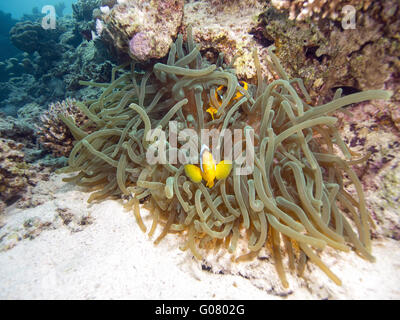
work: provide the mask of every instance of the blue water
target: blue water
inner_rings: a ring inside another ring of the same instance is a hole
[[[76,3],[76,0],[63,0],[65,1],[59,0],[15,0],[11,1],[1,0],[0,3],[0,10],[7,13],[11,13],[13,18],[17,19],[21,18],[25,14],[30,14],[33,7],[38,7],[41,12],[42,7],[46,5],[54,5],[60,2],[64,2],[66,6],[65,11],[64,9],[64,14],[72,14],[72,3]]]
[[[79,96],[82,88],[79,84],[79,80],[109,81],[110,65],[107,61],[109,57],[100,44],[94,45],[90,33],[94,30],[91,13],[101,1],[81,2],[73,0],[0,0],[0,114],[16,116],[19,109],[31,103],[35,103],[45,109],[50,103],[63,100],[67,97]],[[49,12],[42,13],[42,7],[52,5],[56,7],[59,3],[64,3],[65,7],[61,15],[57,15],[53,30],[42,28],[41,21]],[[72,6],[75,2],[78,6],[78,11],[83,12],[82,6],[85,6],[85,15],[72,16]],[[97,57],[96,60],[81,62],[80,56],[83,51],[91,57]],[[85,50],[91,40],[90,48]],[[89,9],[85,5],[90,5]]]

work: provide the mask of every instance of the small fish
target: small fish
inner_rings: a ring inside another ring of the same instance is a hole
[[[218,110],[215,107],[211,106],[205,111],[208,112],[211,116],[213,121],[214,119],[215,121],[215,119],[214,115],[217,114]]]
[[[228,161],[223,160],[217,164],[215,162],[213,158],[212,154],[207,146],[204,143],[201,148],[200,155],[200,167],[192,164],[188,164],[184,167],[186,175],[190,178],[192,182],[196,183],[200,183],[204,179],[208,188],[213,188],[215,177],[218,181],[224,179],[228,177],[230,173],[232,168],[232,164]]]
[[[217,108],[222,105],[223,98],[225,93],[226,93],[227,87],[223,85],[220,85],[215,92],[215,97],[219,105],[217,106],[213,106],[210,100],[210,107],[205,111],[208,112],[211,116],[213,121],[215,118],[216,113],[217,115],[218,110]],[[248,89],[248,83],[244,81],[239,81],[239,85],[245,90],[247,91]],[[244,95],[238,90],[235,95],[232,99],[231,101],[237,100],[238,99]]]

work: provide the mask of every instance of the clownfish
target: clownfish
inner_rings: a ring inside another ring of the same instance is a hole
[[[203,180],[205,181],[208,188],[213,188],[215,179],[220,180],[227,178],[230,173],[232,168],[232,164],[230,162],[223,160],[217,164],[215,162],[213,158],[212,154],[207,146],[204,143],[201,148],[200,155],[200,167],[192,164],[188,164],[184,167],[186,175],[191,181],[195,183],[199,183]]]
[[[215,97],[219,105],[217,106],[213,106],[210,99],[210,107],[206,110],[211,116],[214,121],[215,118],[216,113],[217,115],[218,109],[217,108],[222,105],[222,102],[224,94],[226,93],[227,87],[223,85],[220,85],[215,92]],[[239,81],[239,85],[245,90],[247,91],[248,89],[248,83],[244,81]],[[244,95],[238,90],[235,95],[232,99],[231,101],[237,100],[238,99]]]

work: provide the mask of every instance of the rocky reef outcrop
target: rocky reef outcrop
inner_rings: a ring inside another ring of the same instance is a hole
[[[0,206],[0,210],[6,204],[13,200],[31,184],[31,179],[34,175],[34,171],[29,167],[31,166],[24,161],[25,154],[20,150],[23,148],[23,144],[8,139],[0,138],[0,203],[3,202]]]
[[[104,36],[108,41],[112,41],[119,50],[128,54],[134,59],[142,62],[153,58],[158,59],[163,57],[167,54],[171,44],[176,36],[182,21],[183,15],[184,0],[162,0],[158,1],[152,0],[148,1],[129,0],[125,1],[120,1],[111,8],[107,6],[108,9],[103,9],[102,20],[104,24]]]
[[[274,1],[259,18],[260,23],[254,31],[258,40],[276,46],[276,52],[284,67],[292,76],[304,79],[306,87],[310,89],[313,96],[330,96],[336,87],[342,87],[354,91],[372,89],[387,88],[396,91],[392,99],[399,101],[399,93],[398,76],[400,69],[400,61],[397,53],[400,47],[400,5],[398,1],[330,1],[328,6],[327,1],[317,1],[309,2],[300,1]],[[349,26],[347,20],[346,11],[342,11],[346,5],[354,9],[353,25]]]
[[[317,20],[321,18],[323,19],[328,18],[334,20],[340,19],[340,13],[343,8],[348,5],[352,6],[357,10],[361,10],[365,11],[370,6],[373,1],[371,0],[316,0],[312,1],[302,0],[271,0],[272,4],[279,9],[284,9],[288,11],[290,15],[290,19],[303,20],[310,18]]]
[[[60,35],[65,31],[64,28],[60,27],[53,29],[47,30],[43,28],[40,22],[24,21],[16,24],[10,31],[10,38],[15,47],[16,47],[22,51],[31,54],[37,51],[42,58],[53,60],[59,58],[59,54],[62,52],[62,48],[58,42]]]
[[[256,41],[250,31],[257,26],[257,18],[264,10],[265,1],[254,0],[246,1],[239,1],[207,0],[205,1],[190,1],[185,5],[182,29],[186,29],[188,25],[192,26],[195,40],[200,44],[202,52],[212,61],[216,61],[219,53],[224,53],[224,59],[227,64],[232,63],[239,78],[247,80],[255,80],[256,70],[254,65],[252,51],[257,48],[264,71],[267,76],[266,61],[266,49]]]

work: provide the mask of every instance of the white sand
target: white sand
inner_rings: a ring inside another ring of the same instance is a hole
[[[400,242],[385,238],[373,241],[373,253],[377,258],[377,263],[369,263],[353,253],[338,253],[329,249],[321,256],[325,262],[343,281],[343,286],[337,286],[323,273],[311,264],[307,267],[304,279],[288,273],[290,288],[286,290],[281,287],[272,262],[266,253],[265,258],[243,263],[232,263],[227,254],[221,251],[211,254],[202,262],[196,261],[189,252],[184,252],[179,249],[182,239],[175,235],[168,235],[157,247],[138,227],[132,213],[125,211],[119,201],[108,200],[98,204],[86,205],[88,194],[77,190],[73,185],[61,182],[61,177],[54,174],[48,182],[41,182],[36,189],[37,197],[46,202],[36,207],[22,210],[11,207],[3,218],[4,225],[0,231],[0,299],[218,299],[400,299]],[[36,236],[33,240],[25,239],[16,242],[16,235],[22,237],[30,233]],[[23,227],[29,219],[35,217],[35,227]],[[86,225],[81,225],[81,221],[92,221]],[[206,265],[210,270],[202,270],[202,264]],[[150,225],[151,220],[145,219],[145,224]],[[48,221],[47,227],[42,226]]]

